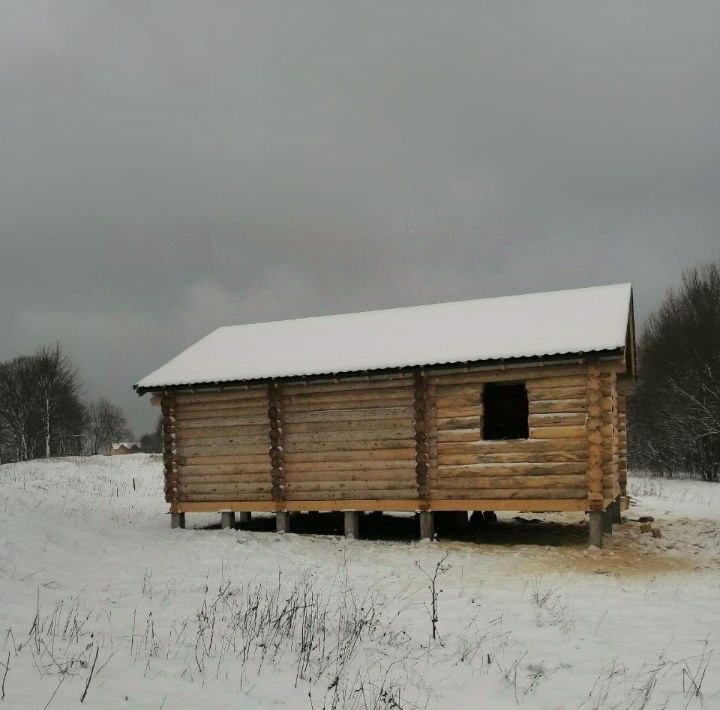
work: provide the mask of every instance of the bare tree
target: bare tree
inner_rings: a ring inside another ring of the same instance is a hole
[[[125,416],[120,408],[105,399],[101,398],[95,402],[91,402],[87,407],[87,441],[91,454],[96,455],[104,447],[115,441],[132,437],[132,433],[127,424]]]
[[[68,443],[76,440],[83,428],[84,409],[78,398],[79,388],[76,371],[67,356],[63,354],[60,344],[50,347],[42,348],[30,356],[22,356],[0,365],[0,438],[3,449],[2,457],[23,460],[42,455],[48,457],[67,453]]]

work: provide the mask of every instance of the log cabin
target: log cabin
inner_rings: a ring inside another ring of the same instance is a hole
[[[614,285],[218,328],[136,384],[135,390],[162,407],[165,489],[174,527],[184,527],[186,512],[219,512],[224,528],[235,524],[236,513],[246,521],[252,512],[274,512],[278,531],[288,531],[291,511],[344,511],[346,535],[358,536],[358,516],[367,511],[414,511],[420,519],[420,536],[433,537],[434,513],[451,511],[467,520],[469,511],[572,512],[588,513],[590,542],[599,547],[627,504],[625,399],[633,390],[636,366],[631,284]]]

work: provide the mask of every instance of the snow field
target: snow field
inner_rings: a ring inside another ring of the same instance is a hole
[[[634,477],[630,492],[639,500],[627,516],[653,515],[664,536],[659,539],[640,534],[637,522],[621,526],[603,551],[587,550],[580,515],[537,516],[555,525],[512,522],[512,515],[501,516],[500,533],[483,542],[421,542],[346,540],[341,537],[198,528],[217,523],[219,516],[188,515],[189,530],[171,530],[162,495],[162,463],[148,455],[27,462],[0,466],[0,673],[5,695],[0,708],[192,708],[240,703],[249,708],[455,708],[459,706],[505,708],[719,708],[720,564],[719,485]],[[437,571],[437,639],[432,639],[430,580]]]

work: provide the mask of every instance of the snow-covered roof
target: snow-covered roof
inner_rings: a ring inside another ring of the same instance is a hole
[[[169,386],[217,383],[280,377],[317,375],[416,366],[615,350],[625,345],[631,298],[631,284],[614,285],[327,316],[223,327],[217,329],[141,380],[135,387],[141,392]]]
[[[134,448],[142,448],[138,442],[116,442],[111,444],[112,450],[118,450],[121,448],[131,449]]]

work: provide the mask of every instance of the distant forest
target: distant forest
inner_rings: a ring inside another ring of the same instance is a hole
[[[81,388],[78,372],[59,344],[49,347],[41,348],[31,355],[21,356],[0,364],[0,463],[61,456],[105,453],[112,442],[131,439],[133,434],[120,407],[102,398],[85,403],[80,396]],[[158,428],[154,432],[141,436],[140,443],[144,451],[161,451],[161,436]]]
[[[628,398],[628,454],[630,468],[643,468],[666,476],[687,475],[709,481],[720,480],[720,262],[690,269],[683,274],[680,287],[667,293],[663,302],[644,325],[638,344],[638,378],[636,396]]]

